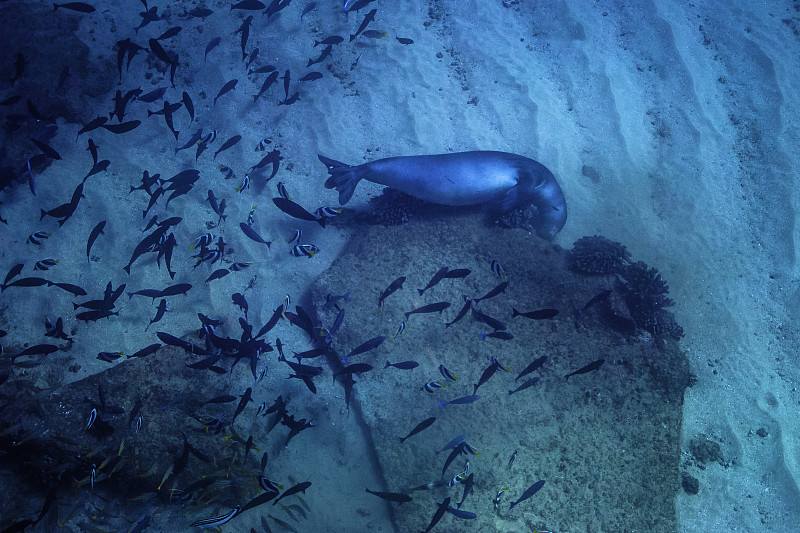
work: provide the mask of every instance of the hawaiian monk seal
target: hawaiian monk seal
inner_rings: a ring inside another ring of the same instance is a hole
[[[519,155],[496,151],[472,151],[459,153],[384,158],[357,166],[350,166],[319,155],[320,161],[326,165],[330,176],[325,183],[326,188],[336,188],[342,206],[349,201],[358,183],[362,179],[394,188],[414,197],[434,203],[455,206],[475,205],[498,201],[503,212],[533,204],[538,211],[533,224],[537,234],[544,239],[552,240],[565,224],[567,215],[565,198],[553,174],[541,163]]]

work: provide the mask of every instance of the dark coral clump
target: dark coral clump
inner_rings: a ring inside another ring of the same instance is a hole
[[[623,284],[623,296],[631,315],[639,328],[646,330],[657,336],[669,335],[678,338],[683,337],[683,330],[675,321],[674,316],[664,308],[674,305],[674,301],[667,297],[670,288],[655,268],[648,267],[645,263],[638,261],[627,266],[618,274]]]
[[[537,220],[538,210],[531,204],[524,207],[517,208],[505,213],[500,213],[494,221],[498,225],[505,228],[521,228],[531,233],[536,233],[534,222]]]
[[[568,254],[569,268],[574,271],[586,274],[601,275],[620,273],[629,263],[630,254],[624,245],[601,236],[596,235],[583,237],[575,242],[572,249]]]
[[[398,225],[406,222],[419,210],[424,201],[415,198],[397,190],[386,187],[382,194],[370,200],[370,210],[374,223],[386,226]]]

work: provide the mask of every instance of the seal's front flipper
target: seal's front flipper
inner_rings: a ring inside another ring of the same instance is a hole
[[[318,154],[319,160],[326,165],[330,177],[326,181],[324,185],[327,189],[335,188],[339,193],[339,201],[341,205],[346,204],[352,196],[359,181],[363,178],[360,166],[353,167]]]
[[[515,185],[507,190],[504,196],[502,197],[500,207],[502,213],[507,213],[520,206],[521,204],[521,194],[519,185]]]

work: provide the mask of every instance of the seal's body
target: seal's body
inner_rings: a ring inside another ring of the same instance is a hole
[[[343,206],[349,201],[358,182],[363,179],[399,190],[414,197],[434,203],[455,206],[466,206],[497,202],[503,212],[532,204],[539,210],[533,226],[541,237],[551,240],[563,226],[567,216],[564,196],[552,173],[542,164],[520,155],[494,151],[474,151],[457,153],[386,158],[352,167],[319,155],[320,160],[327,166],[330,176],[324,185],[328,188],[336,188],[340,195],[340,202]]]

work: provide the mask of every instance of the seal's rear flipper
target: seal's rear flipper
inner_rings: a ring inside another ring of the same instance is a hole
[[[361,167],[355,167],[318,155],[319,160],[326,166],[330,176],[324,184],[327,189],[335,188],[339,193],[339,201],[341,205],[346,204],[352,196],[358,183],[364,177],[359,175]]]

